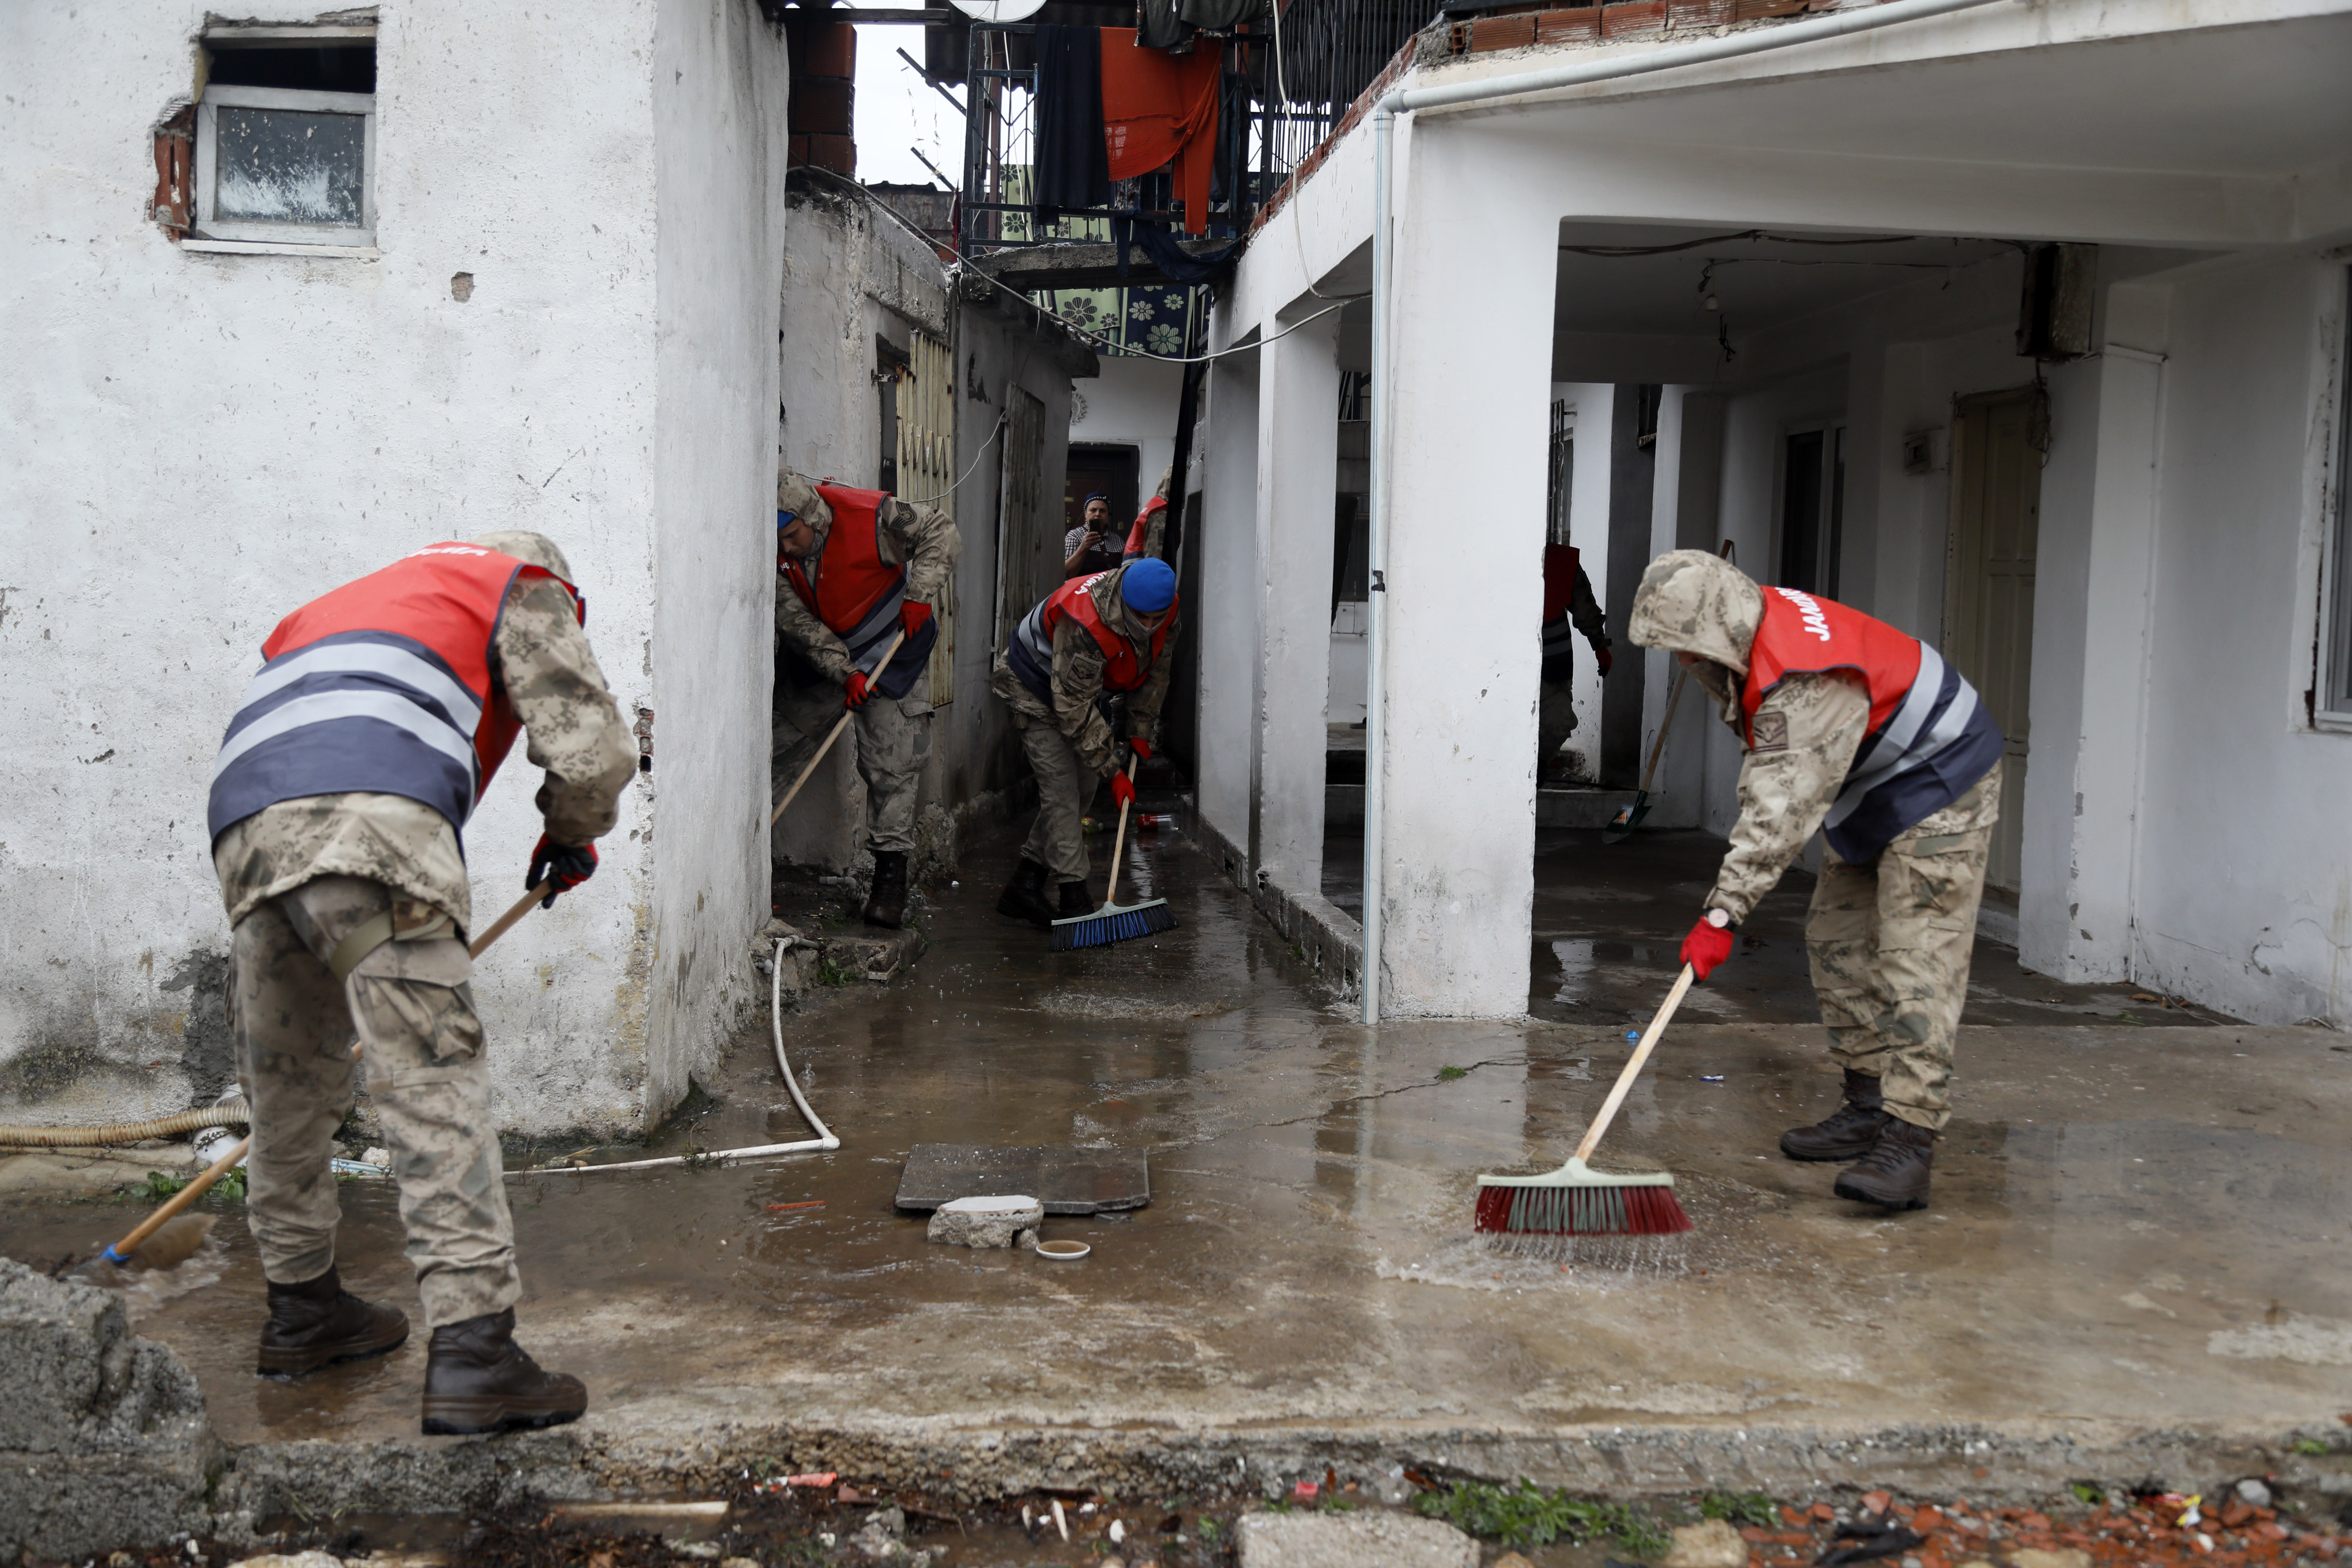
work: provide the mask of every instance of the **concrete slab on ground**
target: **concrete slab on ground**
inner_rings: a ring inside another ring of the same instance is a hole
[[[1476,1540],[1440,1521],[1386,1512],[1326,1514],[1259,1512],[1243,1516],[1236,1534],[1241,1568],[1478,1568],[1481,1553]]]
[[[1263,1484],[1419,1468],[1615,1491],[1938,1485],[1982,1497],[2045,1497],[2073,1479],[2202,1484],[2263,1471],[2352,1492],[2337,1414],[2352,1407],[2352,1048],[2321,1029],[2158,1026],[2053,1011],[1965,1029],[1934,1208],[1895,1216],[1832,1197],[1832,1169],[1781,1160],[1778,1132],[1830,1107],[1837,1079],[1816,1024],[1692,1017],[1670,1033],[1600,1154],[1604,1166],[1671,1168],[1697,1229],[1685,1237],[1510,1248],[1470,1233],[1475,1175],[1557,1164],[1631,1047],[1622,1020],[1359,1025],[1307,987],[1283,945],[1175,835],[1138,849],[1137,888],[1170,898],[1182,924],[1160,938],[1067,954],[989,911],[1013,843],[987,844],[933,911],[925,962],[889,987],[819,988],[787,1026],[794,1068],[844,1147],[762,1164],[534,1178],[510,1184],[525,1288],[519,1338],[545,1363],[586,1375],[593,1405],[579,1426],[481,1445],[415,1435],[424,1343],[285,1384],[250,1375],[263,1294],[250,1237],[232,1224],[167,1288],[133,1297],[133,1319],[195,1373],[231,1453],[230,1491],[280,1510],[445,1508],[482,1497],[707,1484],[755,1465],[911,1479],[985,1496],[1037,1485]],[[1143,1152],[1152,1162],[1153,1203],[1139,1212],[1044,1222],[1095,1249],[1082,1263],[932,1246],[891,1200],[908,1150],[947,1140]],[[759,1023],[658,1154],[797,1136]],[[389,1187],[342,1186],[345,1283],[417,1311]],[[20,1203],[0,1212],[0,1252],[45,1266],[116,1229],[112,1208]]]

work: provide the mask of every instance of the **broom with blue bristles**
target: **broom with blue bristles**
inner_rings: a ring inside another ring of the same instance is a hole
[[[1479,1175],[1474,1226],[1477,1232],[1547,1236],[1671,1235],[1693,1228],[1674,1194],[1675,1177],[1664,1171],[1615,1174],[1591,1171],[1586,1163],[1616,1114],[1665,1026],[1694,982],[1695,970],[1686,963],[1570,1161],[1557,1171],[1536,1176]]]
[[[1165,899],[1153,899],[1130,906],[1119,906],[1114,901],[1130,802],[1122,801],[1104,905],[1093,913],[1055,921],[1050,929],[1050,952],[1062,952],[1117,942],[1174,929],[1178,921]],[[1130,784],[1135,773],[1136,758],[1130,756],[1126,773]]]

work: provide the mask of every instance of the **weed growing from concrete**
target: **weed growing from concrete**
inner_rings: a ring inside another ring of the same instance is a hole
[[[1649,1514],[1622,1504],[1588,1501],[1571,1497],[1565,1489],[1545,1490],[1523,1478],[1514,1489],[1480,1482],[1455,1482],[1446,1491],[1425,1493],[1415,1505],[1423,1515],[1443,1519],[1468,1533],[1499,1540],[1511,1546],[1543,1546],[1562,1539],[1574,1545],[1609,1537],[1639,1558],[1663,1552],[1671,1543],[1670,1534]]]
[[[1769,1494],[1763,1492],[1738,1493],[1717,1490],[1706,1493],[1699,1502],[1701,1518],[1724,1521],[1733,1524],[1769,1528],[1778,1521],[1777,1510]]]
[[[1445,1066],[1439,1069],[1436,1076],[1440,1080],[1448,1081],[1457,1080],[1468,1076],[1468,1069],[1453,1066]]]
[[[176,1194],[188,1184],[189,1178],[151,1171],[142,1188],[135,1189],[131,1195],[133,1201],[163,1201]],[[223,1174],[199,1201],[216,1199],[225,1203],[242,1203],[246,1199],[247,1173],[244,1166],[236,1166]]]

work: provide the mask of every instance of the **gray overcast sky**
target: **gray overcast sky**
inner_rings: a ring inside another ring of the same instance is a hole
[[[858,177],[868,182],[938,184],[908,149],[918,146],[952,182],[961,178],[963,126],[947,102],[896,52],[902,47],[918,59],[922,58],[923,29],[915,26],[863,25],[858,27],[854,111]]]

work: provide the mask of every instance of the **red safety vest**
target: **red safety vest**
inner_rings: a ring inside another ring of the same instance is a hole
[[[1125,555],[1131,556],[1140,555],[1145,550],[1150,524],[1155,513],[1165,510],[1168,504],[1166,498],[1155,495],[1147,501],[1136,517],[1123,548]]]
[[[828,481],[814,487],[832,510],[832,522],[812,580],[799,561],[783,557],[781,571],[799,598],[830,630],[844,636],[856,629],[904,582],[905,567],[882,561],[878,540],[878,508],[889,492],[845,487]]]
[[[1881,731],[1916,681],[1922,662],[1921,641],[1834,601],[1781,587],[1762,587],[1764,611],[1751,651],[1742,708],[1752,744],[1752,719],[1766,694],[1789,675],[1849,668],[1864,678],[1871,700],[1870,733]]]
[[[1149,658],[1139,659],[1130,640],[1105,626],[1087,588],[1110,573],[1101,573],[1068,581],[1045,600],[1025,618],[1021,632],[1034,645],[1027,650],[1044,668],[1050,671],[1052,642],[1059,622],[1066,616],[1081,626],[1103,651],[1107,659],[1103,680],[1106,690],[1118,692],[1136,690],[1145,683],[1161,654],[1168,636],[1176,623],[1181,596],[1171,599],[1170,612],[1152,632]]]
[[[509,587],[518,576],[542,577],[562,584],[584,622],[584,604],[572,584],[536,566],[483,546],[443,541],[322,595],[286,616],[262,647],[265,663],[250,682],[215,763],[208,816],[213,835],[270,804],[317,795],[358,792],[402,795],[433,805],[460,827],[486,790],[521,727],[506,694],[491,677],[492,644]]]
[[[1580,567],[1580,554],[1577,547],[1547,543],[1543,558],[1544,600],[1542,620],[1547,623],[1561,620],[1568,615]]]

